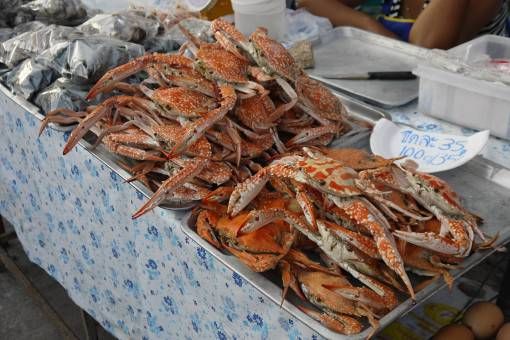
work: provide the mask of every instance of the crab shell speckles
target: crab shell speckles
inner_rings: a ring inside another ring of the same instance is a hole
[[[154,91],[152,99],[165,108],[170,110],[174,110],[186,117],[199,117],[213,108],[215,103],[213,99],[197,91],[180,87],[174,87],[170,88],[161,88]]]
[[[199,72],[201,72],[205,77],[209,79],[223,81],[231,83],[244,83],[248,82],[247,74],[249,63],[240,59],[230,52],[218,47],[205,46],[200,48],[197,54],[197,61],[195,62],[195,66]]]
[[[250,37],[253,47],[253,56],[258,65],[264,69],[269,74],[277,74],[291,81],[295,80],[300,72],[291,54],[287,51],[283,45],[272,39],[262,30],[256,30]]]

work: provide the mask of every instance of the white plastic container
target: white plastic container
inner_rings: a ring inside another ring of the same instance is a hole
[[[282,40],[286,32],[287,27],[285,14],[286,4],[286,0],[231,0],[233,11],[234,9],[235,24],[236,28],[244,34],[248,35],[255,31],[257,27],[263,27],[267,28],[271,37],[277,40]]]
[[[510,86],[500,83],[477,79],[458,73],[451,72],[428,65],[420,64],[415,72],[420,78],[418,111],[441,119],[455,123],[459,125],[481,130],[486,129],[491,130],[490,134],[510,140]],[[469,65],[475,65],[489,59],[510,59],[510,38],[488,35],[473,40],[448,51],[448,54],[457,57]]]

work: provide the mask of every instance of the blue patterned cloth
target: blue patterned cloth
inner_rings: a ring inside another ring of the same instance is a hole
[[[320,339],[311,329],[269,300],[241,277],[212,257],[207,251],[185,236],[181,229],[186,214],[159,209],[133,221],[130,215],[146,201],[142,195],[80,146],[63,158],[62,149],[69,134],[47,129],[39,139],[37,133],[40,122],[0,92],[0,209],[2,216],[12,223],[29,259],[45,270],[65,288],[73,301],[93,317],[107,330],[120,339]]]
[[[48,129],[37,139],[38,120],[0,92],[0,210],[3,216],[15,226],[17,234],[30,260],[45,270],[65,288],[72,299],[98,321],[107,330],[120,339],[315,339],[321,338],[307,326],[268,299],[240,276],[226,267],[186,236],[181,229],[186,214],[158,209],[134,221],[129,217],[145,200],[142,195],[80,146],[64,157],[60,154],[69,134]],[[413,125],[422,130],[470,134],[473,130],[460,128],[414,112],[415,103],[391,112],[395,121]],[[483,155],[510,168],[510,142],[492,138]]]

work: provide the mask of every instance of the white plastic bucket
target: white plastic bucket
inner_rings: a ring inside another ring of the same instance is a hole
[[[277,40],[282,40],[287,28],[285,15],[286,1],[284,0],[231,0],[233,11],[234,9],[235,23],[236,28],[244,34],[248,35],[255,31],[257,27],[264,27],[268,29],[270,36]]]

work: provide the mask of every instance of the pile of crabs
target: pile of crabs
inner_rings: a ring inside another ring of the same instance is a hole
[[[100,144],[128,161],[124,167],[155,193],[132,217],[137,218],[165,201],[200,202],[193,212],[197,234],[219,249],[228,251],[254,271],[263,272],[278,268],[281,272],[284,299],[289,288],[305,302],[299,308],[334,331],[346,334],[360,333],[364,327],[364,319],[376,329],[380,318],[398,304],[397,292],[413,297],[420,286],[413,287],[406,269],[420,275],[443,278],[451,286],[452,280],[448,270],[454,268],[473,251],[491,245],[479,229],[480,218],[464,209],[452,189],[441,179],[416,171],[414,164],[397,162],[370,155],[360,150],[325,148],[333,139],[351,128],[342,104],[336,96],[319,83],[307,77],[284,47],[269,37],[264,29],[258,29],[248,39],[225,21],[219,19],[210,23],[215,42],[204,42],[181,28],[188,41],[176,55],[152,54],[141,57],[107,72],[88,93],[88,99],[104,96],[105,100],[81,113],[60,109],[47,114],[40,131],[50,122],[63,124],[78,123],[70,135],[64,150],[65,155],[91,130],[97,137],[95,146]],[[134,75],[144,70],[147,76],[133,81]],[[474,242],[476,234],[482,241],[478,245]]]

